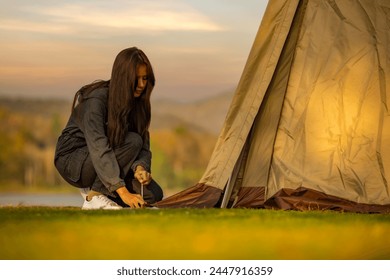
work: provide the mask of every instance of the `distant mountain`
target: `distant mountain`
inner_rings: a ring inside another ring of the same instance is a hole
[[[157,128],[176,127],[180,125],[187,126],[189,125],[195,128],[200,129],[206,132],[214,134],[218,134],[222,127],[224,121],[230,104],[232,99],[233,93],[231,92],[222,94],[199,101],[190,103],[183,103],[167,100],[160,100],[152,101],[152,128]]]
[[[0,106],[12,112],[24,114],[35,114],[43,116],[52,116],[53,114],[64,115],[68,115],[71,110],[71,102],[69,101],[58,99],[51,99],[29,98],[24,98],[0,97]]]
[[[169,100],[152,100],[152,120],[151,129],[159,130],[160,129],[174,129],[178,127],[183,127],[195,131],[202,131],[216,135],[220,131],[232,98],[232,93],[226,93],[199,101],[190,103],[182,103]],[[59,116],[61,120],[66,121],[70,113],[71,101],[67,100],[49,99],[37,99],[18,98],[0,97],[0,106],[12,112],[27,115],[39,115],[45,117],[51,117],[55,115]]]

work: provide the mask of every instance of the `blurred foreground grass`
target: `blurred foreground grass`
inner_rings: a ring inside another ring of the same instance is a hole
[[[2,207],[0,211],[0,259],[178,259],[390,259],[390,215],[368,215],[333,212],[300,212],[267,210],[227,209],[185,209],[98,211],[82,211],[76,208],[24,207]]]

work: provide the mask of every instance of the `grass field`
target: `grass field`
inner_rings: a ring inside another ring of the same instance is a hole
[[[234,210],[223,209],[176,209],[154,210],[150,209],[111,211],[83,211],[73,208],[26,207],[1,207],[0,212],[0,259],[125,259],[269,259],[274,260],[285,259],[390,259],[390,215],[373,214],[369,215],[333,212],[306,212],[238,209]]]

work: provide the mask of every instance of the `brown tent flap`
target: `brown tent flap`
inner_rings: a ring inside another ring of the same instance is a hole
[[[270,0],[267,7],[217,142],[205,172],[197,185],[162,201],[156,205],[160,207],[234,207],[309,210],[336,210],[369,213],[390,213],[390,8],[390,0]]]
[[[220,199],[222,190],[202,184],[198,184],[194,186],[176,194],[169,197],[153,205],[159,208],[181,208],[185,207],[198,208],[210,208],[215,207],[218,203]]]
[[[264,203],[264,208],[273,209],[296,210],[333,210],[349,212],[366,213],[390,213],[390,205],[378,205],[358,203],[332,196],[313,190],[302,187],[294,190],[292,189],[282,189]]]
[[[302,187],[295,189],[282,189],[266,201],[264,199],[265,187],[243,187],[234,201],[230,201],[227,207],[236,208],[280,209],[283,210],[297,210],[301,211],[314,210],[332,210],[348,212],[365,213],[390,213],[390,205],[378,205],[358,203],[332,196],[313,190]],[[210,208],[219,206],[223,195],[219,189],[202,184],[198,184],[194,186],[165,199],[153,205],[159,208]]]

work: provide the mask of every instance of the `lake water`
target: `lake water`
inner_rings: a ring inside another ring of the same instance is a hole
[[[3,206],[54,206],[52,207],[60,206],[64,206],[81,207],[83,203],[83,199],[79,192],[69,193],[23,193],[4,193],[0,192],[0,207]],[[172,195],[176,193],[181,190],[168,190],[163,193],[165,198]]]
[[[83,202],[81,195],[77,193],[73,194],[26,194],[4,193],[0,193],[0,206],[70,206],[81,207]]]

